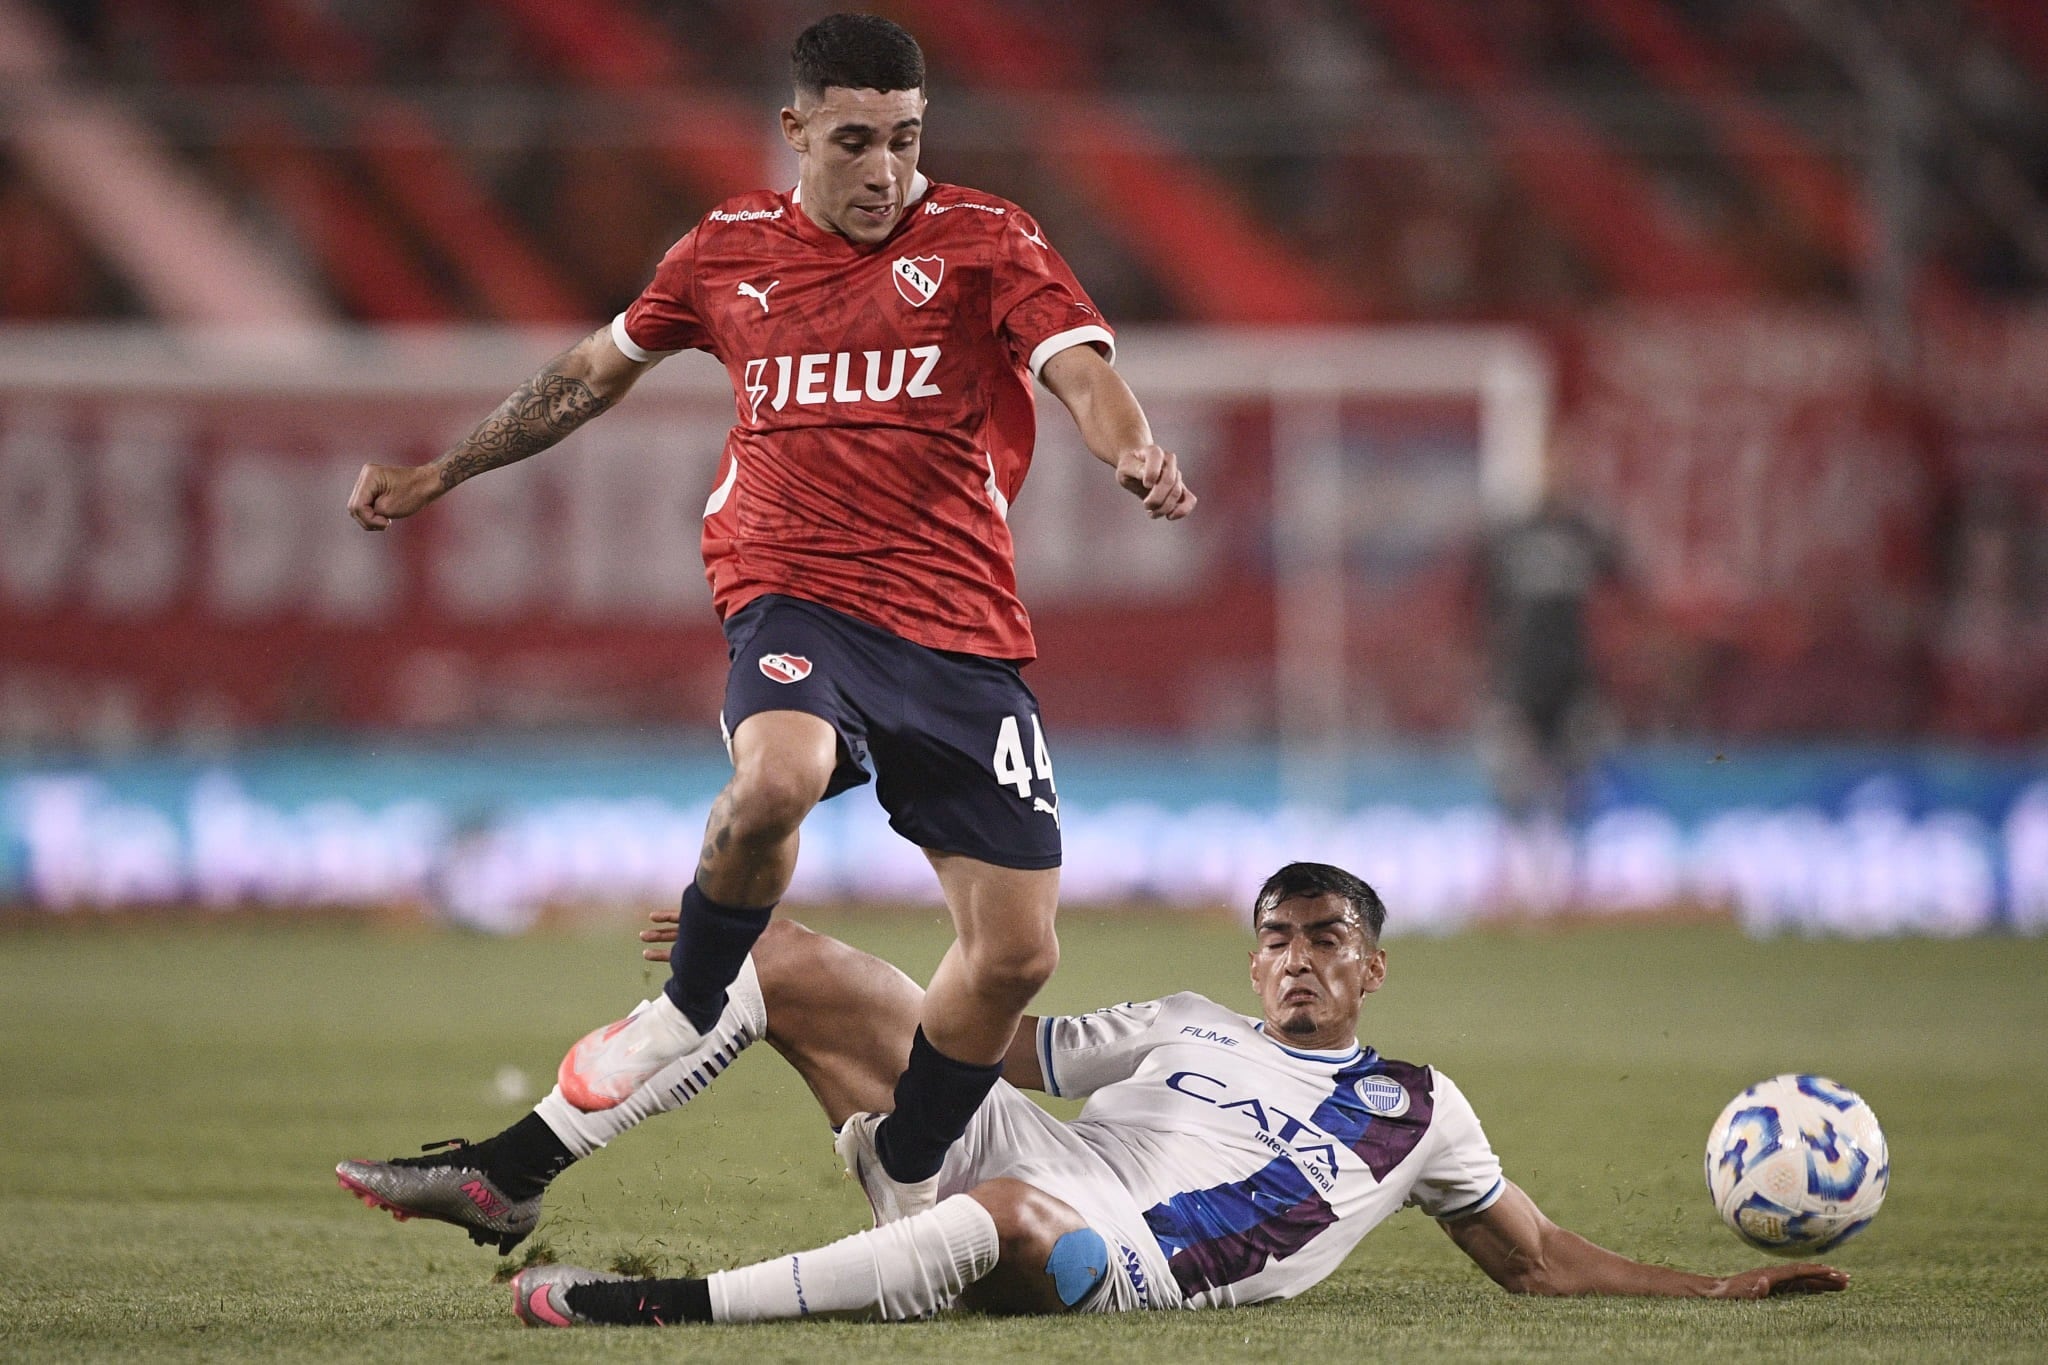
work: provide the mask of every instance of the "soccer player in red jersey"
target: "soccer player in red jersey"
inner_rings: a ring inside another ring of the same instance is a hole
[[[1032,217],[998,197],[929,180],[917,170],[925,109],[923,56],[908,32],[876,15],[832,15],[803,31],[794,48],[795,101],[779,118],[800,165],[794,190],[744,194],[716,208],[666,254],[647,290],[618,318],[548,364],[448,453],[423,467],[365,466],[348,505],[363,527],[380,531],[472,476],[543,451],[621,399],[644,371],[679,349],[707,350],[728,369],[737,410],[704,519],[702,552],[731,657],[723,718],[735,774],[715,802],[695,880],[683,897],[669,983],[628,1017],[577,1042],[560,1066],[561,1094],[586,1112],[614,1106],[700,1040],[793,874],[800,824],[818,801],[874,777],[892,827],[927,851],[958,933],[933,977],[888,1117],[861,1114],[843,1125],[840,1147],[850,1166],[887,1172],[876,1216],[884,1220],[930,1206],[940,1163],[990,1088],[1023,1010],[1057,965],[1055,919],[1060,851],[1057,794],[1036,702],[1017,670],[1035,654],[1029,619],[1017,596],[1007,515],[1033,454],[1036,378],[1068,408],[1087,446],[1154,518],[1182,519],[1197,501],[1113,367],[1114,335]],[[490,1153],[467,1147],[418,1161],[488,1164]]]

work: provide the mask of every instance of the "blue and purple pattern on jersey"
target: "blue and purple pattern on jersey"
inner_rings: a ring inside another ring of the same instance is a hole
[[[1146,1212],[1146,1218],[1185,1297],[1250,1278],[1272,1261],[1293,1256],[1338,1219],[1338,1214],[1303,1172],[1296,1158],[1280,1156],[1242,1180],[1172,1196]],[[1413,1152],[1428,1129],[1432,1114],[1432,1080],[1429,1068],[1382,1059],[1368,1049],[1362,1058],[1333,1075],[1331,1091],[1309,1120],[1313,1127],[1360,1158],[1380,1181]],[[1395,1080],[1408,1094],[1404,1112],[1376,1115],[1363,1104],[1356,1084],[1370,1074]]]

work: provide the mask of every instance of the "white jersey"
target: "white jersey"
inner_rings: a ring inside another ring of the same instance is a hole
[[[1293,1297],[1326,1278],[1370,1229],[1407,1204],[1444,1219],[1489,1208],[1505,1190],[1501,1168],[1469,1103],[1447,1076],[1357,1047],[1328,1053],[1287,1047],[1266,1035],[1261,1024],[1191,992],[1040,1022],[1036,1043],[1049,1094],[1089,1099],[1070,1129],[1112,1169],[1137,1202],[1188,1307],[1226,1306]]]

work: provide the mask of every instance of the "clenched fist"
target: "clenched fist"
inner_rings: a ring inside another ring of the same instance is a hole
[[[432,465],[400,466],[365,464],[360,472],[348,501],[348,511],[366,530],[382,531],[393,521],[413,515],[445,491],[438,471]]]
[[[1197,497],[1185,484],[1173,454],[1154,444],[1125,451],[1118,459],[1115,472],[1121,486],[1142,499],[1149,515],[1156,519],[1180,520],[1195,508]]]

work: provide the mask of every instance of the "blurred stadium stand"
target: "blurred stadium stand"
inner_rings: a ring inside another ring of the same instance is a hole
[[[939,102],[929,152],[948,174],[1013,195],[1090,240],[1089,272],[1115,315],[1134,322],[1537,317],[1616,302],[1709,299],[1802,306],[1864,304],[1884,253],[1900,251],[1912,281],[1965,308],[2037,294],[2048,259],[2039,167],[2047,161],[2048,23],[2028,0],[1860,4],[1847,0],[1269,0],[1265,3],[906,3],[891,10],[924,37]],[[237,0],[197,8],[167,0],[8,1],[12,135],[6,169],[9,237],[43,244],[0,267],[10,317],[150,317],[165,313],[128,279],[122,253],[21,144],[30,113],[43,98],[102,100],[136,123],[140,138],[232,212],[274,267],[303,276],[333,317],[367,321],[576,319],[616,309],[639,288],[655,240],[687,224],[719,197],[773,177],[785,165],[762,111],[781,96],[787,36],[817,5],[456,0],[430,5]],[[1868,189],[1899,158],[1908,212]]]
[[[879,7],[917,32],[933,64],[927,170],[1028,204],[1127,337],[1127,363],[1165,359],[1158,416],[1201,481],[1201,515],[1165,548],[1079,475],[1058,417],[1019,511],[1022,569],[1046,656],[1031,676],[1071,741],[1263,753],[1288,730],[1289,679],[1313,662],[1313,612],[1286,607],[1288,566],[1311,531],[1280,481],[1300,439],[1333,451],[1323,554],[1344,591],[1314,743],[1328,751],[1465,743],[1488,690],[1472,565],[1488,525],[1545,487],[1613,536],[1621,585],[1590,600],[1590,642],[1610,731],[1627,744],[1845,745],[1865,757],[1755,800],[1814,804],[1844,829],[1892,753],[1991,765],[1957,789],[1913,777],[1881,800],[1922,820],[1952,797],[1989,831],[2048,801],[2048,232],[2048,20],[2035,0],[1007,0],[906,0]],[[692,510],[719,427],[716,375],[669,376],[571,452],[481,482],[387,545],[357,535],[338,510],[356,462],[427,457],[562,341],[628,302],[665,246],[723,195],[792,175],[774,128],[791,34],[828,6],[790,1],[0,0],[0,495],[12,510],[0,557],[0,760],[23,773],[79,753],[121,757],[339,736],[708,732],[722,659],[697,580]],[[1280,344],[1245,327],[1408,331],[1420,347],[1510,335],[1540,354],[1547,455],[1505,502],[1482,487],[1482,391],[1356,391],[1316,408],[1275,392],[1208,401],[1189,379],[1219,345],[1257,370]],[[2030,835],[1989,835],[1992,915],[2015,919]],[[1136,568],[1109,594],[1093,569],[1110,550]],[[1341,805],[1400,796],[1370,782],[1331,794]]]

